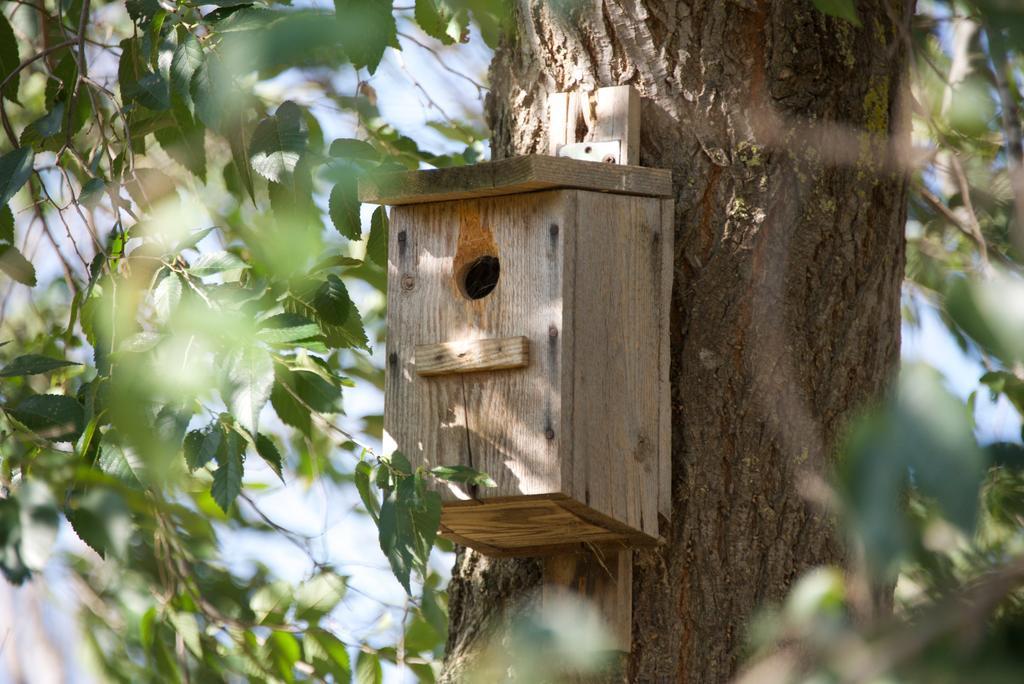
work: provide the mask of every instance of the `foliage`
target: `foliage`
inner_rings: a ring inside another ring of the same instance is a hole
[[[1024,272],[1024,177],[1020,111],[1024,48],[1024,11],[1014,3],[973,0],[965,2],[921,2],[911,37],[915,159],[900,159],[912,178],[904,307],[905,329],[912,330],[936,315],[968,360],[981,369],[973,391],[954,392],[949,381],[921,362],[905,363],[893,395],[851,429],[827,503],[845,521],[855,558],[854,572],[822,567],[802,577],[782,606],[765,610],[750,632],[751,658],[742,681],[1008,682],[1020,678],[1024,592],[1024,450],[1020,426],[1024,408]],[[998,407],[1009,417],[999,436],[975,421]],[[854,3],[814,1],[823,12],[853,21]],[[895,585],[895,614],[878,609],[878,597],[891,593]]]
[[[438,529],[440,501],[426,485],[433,478],[488,486],[487,475],[460,468],[416,469],[403,454],[375,454],[364,435],[381,432],[379,415],[344,420],[342,394],[384,384],[373,350],[381,347],[388,224],[384,209],[363,210],[357,197],[358,178],[367,171],[472,164],[483,154],[481,125],[443,116],[428,126],[448,141],[448,152],[432,152],[385,117],[371,75],[385,70],[417,29],[430,47],[462,45],[476,32],[491,47],[508,31],[506,0],[419,0],[400,10],[375,0],[336,0],[330,8],[268,0],[223,0],[202,5],[180,1],[17,0],[0,6],[0,272],[0,569],[12,583],[36,577],[59,546],[80,598],[84,637],[103,678],[118,681],[255,679],[380,682],[387,662],[400,665],[423,681],[433,681],[447,631],[446,594],[429,560]],[[912,176],[904,318],[911,329],[935,310],[962,350],[984,367],[975,392],[961,397],[932,368],[909,363],[890,399],[854,426],[823,503],[846,524],[857,560],[853,573],[822,567],[805,575],[782,606],[766,611],[751,631],[749,681],[1002,681],[1019,670],[1024,572],[1024,448],[1016,434],[993,439],[974,424],[977,406],[986,396],[1024,414],[1024,286],[1020,270],[1024,243],[1024,146],[1020,120],[1024,10],[1000,0],[923,1],[911,36],[915,142],[923,153],[902,161]],[[259,495],[279,481],[330,487],[331,497],[351,492],[374,525],[383,558],[408,595],[396,644],[370,639],[334,619],[354,593],[349,568],[314,557],[312,540],[277,523],[260,508]],[[285,540],[310,560],[311,571],[298,585],[282,580],[265,564],[235,564],[223,551],[233,534]],[[838,34],[872,30],[851,0],[811,0]],[[875,619],[870,586],[897,586],[895,616]],[[527,650],[551,639],[552,627],[545,625],[513,635]],[[325,111],[352,121],[343,138],[325,139]],[[90,550],[58,545],[59,532],[68,527]],[[493,655],[496,672],[508,667],[505,651]]]
[[[445,597],[428,562],[439,524],[440,500],[426,482],[446,475],[412,467],[400,453],[383,458],[362,442],[380,428],[379,416],[341,423],[342,393],[360,384],[380,390],[384,378],[370,355],[382,336],[387,214],[379,207],[364,227],[357,180],[367,171],[465,164],[480,157],[479,127],[450,121],[452,154],[433,154],[385,120],[367,78],[403,46],[397,31],[419,27],[439,45],[468,41],[472,21],[490,45],[500,38],[507,9],[502,0],[427,1],[402,11],[378,0],[339,0],[329,9],[272,0],[248,2],[45,0],[0,2],[0,88],[5,141],[0,146],[0,268],[5,274],[0,330],[6,345],[0,354],[0,571],[19,583],[43,569],[64,523],[93,551],[71,553],[67,559],[81,593],[85,636],[104,678],[121,681],[334,679],[380,682],[382,661],[402,664],[422,680],[432,681],[446,630]],[[356,484],[396,576],[408,594],[404,635],[394,647],[370,642],[333,621],[350,583],[344,569],[312,555],[308,539],[276,523],[261,510],[258,497],[275,479],[344,489]],[[241,533],[283,538],[308,554],[313,572],[297,587],[276,578],[267,566],[241,567],[220,554],[225,538]],[[348,118],[352,137],[325,141],[322,105]],[[303,83],[316,97],[282,97],[280,83]],[[356,94],[343,93],[339,73],[357,82]],[[52,250],[35,248],[40,230]]]

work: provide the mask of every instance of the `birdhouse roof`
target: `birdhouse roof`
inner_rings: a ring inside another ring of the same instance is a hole
[[[560,189],[579,189],[618,194],[654,197],[672,197],[671,170],[612,164],[538,155],[528,155],[503,160],[472,165],[431,170],[392,172],[372,175],[360,180],[359,197],[362,202],[391,205],[412,204]]]

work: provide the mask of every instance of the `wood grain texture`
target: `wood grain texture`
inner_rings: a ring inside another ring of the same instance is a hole
[[[416,345],[414,352],[416,373],[422,376],[432,376],[473,372],[523,368],[529,364],[529,341],[527,337],[515,337],[472,340],[421,345]]]
[[[654,537],[658,535],[659,478],[663,476],[660,460],[669,458],[660,412],[663,406],[664,385],[660,374],[667,337],[667,320],[661,314],[664,308],[664,251],[672,242],[663,238],[661,203],[657,200],[579,191],[577,195],[577,233],[573,268],[573,345],[571,349],[572,385],[572,497]]]
[[[446,500],[560,492],[562,485],[558,456],[560,444],[561,341],[557,333],[562,326],[563,230],[576,198],[557,191],[525,195],[394,207],[391,214],[388,295],[388,322],[385,427],[391,443],[401,448],[415,465],[465,465],[488,473],[499,486],[479,492],[453,484],[441,491]],[[418,376],[415,346],[443,340],[454,342],[525,336],[533,351],[529,366],[514,372],[490,371],[425,378]],[[482,299],[467,299],[456,281],[456,261],[470,261],[483,253],[500,258],[500,277],[495,290]]]
[[[388,205],[401,205],[487,197],[545,190],[570,188],[653,197],[670,197],[672,192],[671,172],[667,170],[609,164],[537,155],[529,155],[510,159],[467,166],[421,171],[397,172],[367,176],[359,181],[360,201]]]
[[[506,497],[560,496],[565,525],[539,514],[519,515],[507,534],[498,522],[516,507],[453,512],[463,526],[445,524],[452,534],[479,548],[505,551],[590,541],[634,539],[647,544],[657,541],[662,477],[669,477],[665,419],[667,319],[664,313],[671,281],[665,254],[673,242],[664,233],[663,200],[656,198],[573,190],[400,206],[392,210],[388,303],[389,309],[385,429],[390,447],[401,449],[416,466],[465,465],[489,474],[498,485],[486,491],[446,482],[441,490],[445,501],[498,501]],[[497,257],[502,267],[496,289],[481,299],[467,299],[457,281],[461,266],[483,256]],[[586,520],[599,534],[578,527],[577,520]],[[514,372],[494,369],[521,366]]]
[[[591,602],[602,615],[613,639],[614,649],[625,652],[630,651],[632,627],[632,603],[633,551],[623,548],[591,548],[545,557],[544,561],[542,601],[545,610],[557,609],[557,602],[567,591],[570,595],[583,597]]]
[[[631,85],[601,87],[595,90],[555,93],[548,97],[548,154],[556,157],[563,145],[580,142],[620,140],[620,164],[639,165],[640,115],[640,105],[639,94]]]

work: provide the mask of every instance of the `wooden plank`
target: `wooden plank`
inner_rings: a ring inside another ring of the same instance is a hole
[[[573,465],[571,497],[650,536],[657,536],[663,429],[660,413],[662,402],[660,378],[662,314],[663,249],[661,204],[660,200],[577,191],[578,232],[572,274],[574,291],[574,321],[572,359],[572,433]]]
[[[559,458],[561,435],[561,349],[563,253],[562,236],[571,199],[561,192],[542,192],[519,197],[502,197],[395,207],[391,212],[388,290],[388,327],[385,398],[385,431],[415,466],[466,465],[489,474],[499,486],[479,491],[452,483],[438,488],[445,500],[562,492]],[[428,343],[526,336],[531,348],[530,365],[514,372],[491,371],[424,377],[417,374],[416,346]],[[457,282],[458,264],[467,263],[484,252],[500,260],[500,276],[494,291],[480,299],[468,299]]]
[[[367,176],[359,182],[360,201],[379,204],[398,205],[446,201],[455,199],[478,198],[564,188],[582,189],[600,192],[653,197],[670,197],[672,193],[671,170],[609,164],[537,155],[529,155],[515,158],[460,167],[420,171],[397,172]]]
[[[568,124],[570,93],[553,93],[548,96],[548,155],[557,156],[559,148],[570,141],[568,137]]]
[[[638,92],[630,85],[597,88],[595,105],[596,119],[592,132],[586,139],[596,141],[617,140],[621,142],[619,164],[639,165],[640,119],[640,100]]]
[[[659,401],[659,424],[658,452],[659,472],[658,511],[663,520],[670,521],[673,507],[672,471],[671,336],[672,303],[674,274],[674,248],[675,216],[673,199],[661,200],[661,248],[662,265],[661,278],[658,287],[657,341],[659,348],[658,391]]]
[[[545,610],[555,608],[560,595],[567,591],[570,595],[577,595],[591,602],[604,619],[613,641],[615,650],[630,652],[632,636],[632,598],[633,552],[627,549],[605,549],[593,548],[580,552],[559,554],[544,558],[542,601]]]
[[[529,338],[520,337],[495,338],[420,345],[415,345],[415,372],[422,376],[434,376],[461,373],[522,368],[529,364]]]

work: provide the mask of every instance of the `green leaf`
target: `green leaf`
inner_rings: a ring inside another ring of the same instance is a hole
[[[339,30],[339,36],[342,46],[352,63],[357,67],[367,67],[370,73],[374,73],[382,58],[386,46],[397,43],[397,28],[390,3],[379,0],[335,0],[335,9]]]
[[[811,0],[817,9],[825,14],[845,20],[858,27],[862,26],[861,22],[856,11],[854,0]]]
[[[371,483],[372,468],[368,462],[360,461],[356,466],[354,472],[354,480],[356,487],[364,506],[376,524],[379,520],[380,503],[373,494],[371,488]]]
[[[283,301],[284,310],[308,317],[316,321],[320,327],[328,346],[335,348],[359,348],[369,351],[369,344],[358,310],[352,305],[347,293],[342,294],[336,283],[309,279],[294,284],[289,295]],[[344,324],[331,323],[330,320],[340,320],[344,313]],[[329,276],[341,282],[335,275]]]
[[[301,656],[301,648],[297,639],[288,632],[273,631],[267,639],[272,660],[277,666],[278,671],[285,682],[295,682],[294,671],[295,665]]]
[[[103,436],[99,446],[99,454],[96,461],[97,467],[103,472],[133,486],[141,484],[143,480],[142,473],[142,463],[133,455],[125,451],[113,433],[109,432]]]
[[[208,128],[215,131],[221,131],[224,114],[222,110],[224,96],[223,89],[229,87],[228,80],[222,72],[222,67],[219,61],[212,54],[204,57],[203,61],[194,70],[190,84],[190,90],[195,116]]]
[[[163,111],[170,108],[170,84],[160,72],[146,72],[136,82],[134,96],[137,101],[144,106],[154,111]]]
[[[356,139],[346,138],[340,138],[332,141],[329,150],[329,156],[350,159],[372,161],[379,161],[380,155],[376,149],[368,142]]]
[[[389,220],[384,206],[378,206],[374,211],[371,218],[371,228],[367,241],[366,252],[367,258],[382,267],[387,269],[387,252]]]
[[[33,152],[31,148],[16,148],[0,157],[0,204],[6,205],[27,181],[33,169]]]
[[[106,192],[106,184],[101,178],[91,178],[83,184],[82,189],[79,195],[79,204],[90,209],[94,209],[102,199]]]
[[[202,254],[196,259],[188,270],[189,274],[199,277],[205,277],[228,271],[250,268],[247,264],[234,254],[226,251],[217,251]]]
[[[161,147],[172,158],[205,183],[206,172],[205,129],[190,113],[181,97],[176,92],[171,99],[171,118],[172,124],[155,130],[154,135]]]
[[[220,449],[223,434],[219,424],[215,421],[200,430],[193,430],[186,435],[183,446],[185,462],[190,471],[194,471],[204,466],[210,461],[215,458]]]
[[[203,653],[200,636],[200,631],[199,624],[194,614],[185,612],[173,611],[167,613],[168,621],[182,640],[187,649],[195,656],[201,660],[203,657]]]
[[[239,423],[252,434],[257,434],[259,414],[269,400],[274,378],[274,364],[270,354],[264,349],[253,345],[233,352],[227,360],[227,380],[229,387],[229,393],[225,402]]]
[[[315,322],[301,315],[290,313],[281,313],[270,317],[261,323],[260,328],[257,332],[257,338],[269,344],[285,344],[317,336],[320,332],[319,327]]]
[[[171,61],[170,72],[171,85],[175,93],[181,96],[190,106],[192,102],[192,79],[196,71],[204,62],[204,54],[201,46],[193,33],[187,32],[184,38],[179,44],[175,50]]]
[[[126,0],[125,4],[129,15],[136,24],[143,28],[151,22],[153,18],[160,10],[160,6],[158,0]]]
[[[414,17],[417,23],[425,33],[447,45],[463,40],[468,24],[468,17],[465,11],[458,12],[448,3],[443,0],[416,0],[415,5]]]
[[[271,404],[280,419],[283,423],[299,430],[309,437],[312,433],[312,422],[310,409],[305,406],[288,390],[287,386],[281,379],[281,370],[272,388],[270,398]]]
[[[103,557],[109,554],[116,558],[125,558],[134,528],[129,509],[121,494],[110,488],[94,488],[82,493],[76,493],[71,496],[67,510],[67,518],[73,529],[80,539]]]
[[[254,205],[256,201],[252,169],[249,162],[249,149],[245,137],[245,129],[240,120],[238,125],[231,127],[226,134],[232,154],[231,166],[225,167],[226,171],[233,166],[235,174],[247,192]],[[229,173],[225,173],[225,180],[226,184]]]
[[[31,263],[26,259],[18,249],[13,246],[7,245],[0,245],[0,270],[6,273],[12,280],[33,288],[36,284],[36,275],[35,270]]]
[[[295,618],[301,620],[305,620],[314,623],[323,616],[331,612],[344,596],[346,591],[346,585],[345,578],[329,571],[318,574],[298,586],[295,596],[296,608]]]
[[[263,433],[257,435],[256,442],[256,450],[259,455],[283,482],[283,468],[282,457],[273,441]]]
[[[334,226],[341,235],[352,240],[357,240],[361,239],[360,203],[358,198],[357,183],[355,177],[350,177],[336,183],[332,189],[329,198],[329,214]]]
[[[265,584],[255,591],[249,603],[257,622],[270,622],[281,623],[285,618],[285,614],[292,604],[293,588],[289,583],[281,580]]]
[[[214,230],[213,226],[190,233],[188,236],[181,239],[170,251],[170,255],[176,255],[187,249],[193,249],[207,236]]]
[[[214,474],[211,493],[215,501],[224,513],[228,513],[230,507],[240,492],[243,472],[243,449],[244,443],[240,434],[230,429],[223,440],[217,456],[218,467]]]
[[[14,224],[14,217],[9,205],[5,204],[0,205],[0,246],[5,245],[13,245],[15,241]]]
[[[65,102],[61,101],[56,103],[48,113],[30,123],[23,131],[19,143],[24,147],[31,147],[39,150],[44,149],[56,151],[59,147],[59,140],[65,118]]]
[[[249,150],[250,160],[253,170],[272,182],[279,183],[285,182],[295,170],[301,156],[305,152],[308,132],[302,110],[293,102],[285,101],[278,108],[274,115],[261,120],[254,131]]]
[[[459,465],[451,466],[439,466],[430,470],[431,474],[440,479],[452,482],[489,487],[496,487],[497,485],[490,476],[467,466]]]
[[[360,651],[357,657],[355,680],[355,684],[381,684],[383,679],[382,668],[378,656],[375,654],[364,651]]]
[[[183,287],[180,277],[175,273],[170,273],[162,279],[153,292],[153,304],[157,320],[163,324],[167,323],[176,309],[182,297]]]
[[[344,324],[351,312],[356,309],[348,294],[347,289],[339,277],[333,274],[328,274],[324,282],[317,291],[313,301],[319,319],[332,325],[339,326]]]
[[[352,678],[349,656],[345,644],[332,634],[319,628],[309,628],[303,641],[304,659],[315,667],[320,673],[333,675],[335,682],[350,682]]]
[[[72,397],[52,394],[41,394],[26,397],[13,408],[5,408],[8,414],[29,429],[53,441],[60,442],[72,442],[81,434],[84,427],[84,411],[82,405]]]
[[[10,78],[0,91],[0,96],[13,102],[17,102],[20,79],[20,74],[11,75],[20,65],[20,61],[18,46],[18,41],[5,15],[0,12],[0,82]]]
[[[47,373],[62,367],[81,365],[73,362],[32,354],[28,354],[16,358],[0,370],[0,377],[14,377]]]

